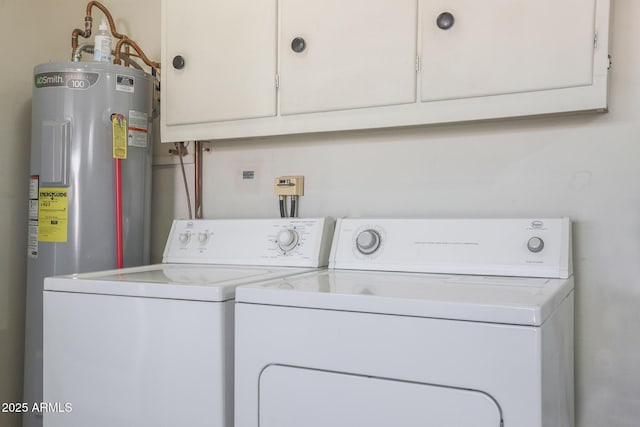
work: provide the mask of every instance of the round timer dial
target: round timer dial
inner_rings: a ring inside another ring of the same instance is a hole
[[[283,251],[289,251],[296,247],[297,243],[298,245],[299,237],[297,231],[291,229],[287,229],[279,232],[277,238],[277,244],[279,248]]]
[[[527,247],[530,252],[537,253],[542,251],[544,247],[544,242],[541,238],[537,237],[533,237],[529,239],[527,243]]]
[[[356,247],[359,252],[363,254],[368,255],[374,253],[379,247],[381,242],[381,238],[379,233],[375,230],[371,229],[367,229],[359,233],[356,239]]]

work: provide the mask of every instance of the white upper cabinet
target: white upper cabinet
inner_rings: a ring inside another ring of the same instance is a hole
[[[581,111],[607,111],[608,53],[610,0],[179,0],[162,0],[162,95],[161,136],[163,142],[253,137],[272,135],[430,124]]]
[[[280,44],[280,113],[284,115],[412,103],[416,101],[416,62],[417,0],[280,0]]]
[[[179,128],[204,123],[272,116],[276,115],[276,77],[277,33],[276,0],[163,0],[162,69],[162,119],[164,132],[173,127],[178,129],[169,132],[172,140],[181,140]]]
[[[595,18],[596,0],[426,0],[422,2],[421,21],[421,101],[428,101],[473,97],[591,85],[593,77]]]

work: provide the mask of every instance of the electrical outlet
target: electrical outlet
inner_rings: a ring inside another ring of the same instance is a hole
[[[282,196],[300,196],[304,195],[304,176],[283,176],[275,179],[275,194]]]

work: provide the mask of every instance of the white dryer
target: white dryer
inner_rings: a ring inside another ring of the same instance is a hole
[[[44,412],[44,427],[99,427],[132,426],[138,427],[185,426],[233,427],[233,379],[234,293],[236,285],[307,272],[326,265],[335,221],[328,219],[291,219],[268,220],[220,220],[174,221],[166,246],[162,264],[44,279],[44,401],[51,404]]]
[[[396,427],[573,427],[574,421],[573,344],[573,289],[570,220],[564,219],[390,220],[338,219],[328,270],[238,287],[236,307],[236,427]]]

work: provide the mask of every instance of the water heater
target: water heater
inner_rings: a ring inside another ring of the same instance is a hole
[[[139,70],[106,63],[71,62],[43,64],[35,68],[32,111],[32,136],[29,193],[29,219],[24,397],[31,407],[24,420],[24,426],[42,426],[42,411],[33,411],[33,405],[42,403],[42,301],[43,279],[48,276],[110,269],[118,267],[118,253],[123,267],[149,263],[152,130],[154,78]]]

